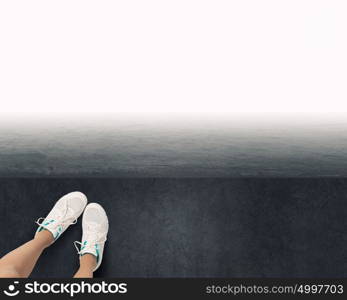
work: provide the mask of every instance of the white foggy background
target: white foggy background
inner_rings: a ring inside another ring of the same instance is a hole
[[[196,177],[347,177],[347,17],[347,1],[296,0],[184,1],[11,1],[0,1],[0,177],[27,176]]]
[[[0,117],[22,114],[39,116],[44,119],[47,112],[55,112],[49,115],[70,115],[126,112],[145,117],[164,112],[189,115],[201,115],[214,117],[216,113],[231,114],[248,113],[251,117],[266,112],[280,112],[285,113],[308,112],[318,120],[327,112],[347,112],[347,17],[347,2],[342,0],[290,0],[194,1],[190,0],[160,1],[8,1],[0,1]]]

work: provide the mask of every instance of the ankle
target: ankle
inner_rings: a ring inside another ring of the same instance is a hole
[[[97,264],[97,261],[95,256],[91,254],[87,253],[80,257],[80,269],[86,270],[90,270],[93,272]]]
[[[38,242],[42,245],[42,247],[46,248],[50,246],[54,241],[54,240],[53,236],[51,232],[47,230],[42,230],[35,235],[34,240]]]

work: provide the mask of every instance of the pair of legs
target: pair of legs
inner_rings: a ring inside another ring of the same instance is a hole
[[[73,192],[63,196],[59,199],[46,217],[47,218],[39,218],[36,222],[39,226],[33,239],[22,245],[4,256],[0,260],[0,277],[12,278],[16,278],[20,277],[25,278],[30,275],[38,260],[42,252],[60,237],[71,225],[76,224],[77,220],[83,213],[82,224],[82,229],[83,233],[81,242],[75,240],[74,244],[79,255],[80,263],[80,268],[74,276],[76,278],[89,278],[93,277],[93,272],[100,266],[102,259],[104,247],[107,238],[108,228],[108,218],[102,206],[96,203],[88,203],[87,197],[82,192]],[[80,244],[80,249],[77,248]]]
[[[51,245],[54,241],[52,234],[47,230],[43,230],[35,235],[35,237],[31,240],[10,252],[0,259],[0,278],[25,278],[29,276],[35,266],[38,259],[43,251]],[[87,253],[80,257],[80,266],[77,272],[75,273],[74,278],[93,278],[93,271],[97,264],[95,256]]]

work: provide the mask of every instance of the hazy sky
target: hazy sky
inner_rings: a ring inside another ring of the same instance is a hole
[[[52,111],[61,112],[133,112],[142,113],[167,111],[176,112],[262,112],[267,111],[302,112],[347,111],[347,17],[347,2],[343,0],[272,0],[206,1],[202,0],[148,1],[46,1],[8,1],[0,1],[0,112],[5,113],[23,111],[31,113]]]

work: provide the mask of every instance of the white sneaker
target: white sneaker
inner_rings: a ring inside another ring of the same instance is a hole
[[[39,226],[36,232],[37,233],[45,229],[51,232],[53,236],[54,241],[58,239],[65,230],[71,225],[76,223],[78,218],[82,213],[87,204],[87,197],[83,193],[79,192],[72,192],[65,195],[58,200],[52,209],[49,213],[46,218],[39,218],[36,222]]]
[[[106,242],[109,225],[108,222],[108,218],[105,211],[102,206],[96,203],[91,203],[86,206],[83,216],[82,223],[82,242],[75,241],[74,244],[80,256],[88,253],[94,255],[97,261],[97,265],[93,271],[95,271],[100,265],[102,260],[104,247],[105,242]],[[80,249],[78,249],[78,245],[80,245]]]

